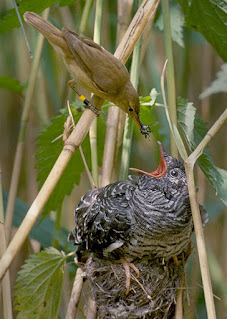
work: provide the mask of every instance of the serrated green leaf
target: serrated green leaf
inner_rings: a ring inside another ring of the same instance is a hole
[[[227,34],[226,30],[227,20],[227,8],[226,1],[220,0],[190,0],[192,1],[184,0],[174,0],[181,4],[185,15],[185,20],[188,27],[198,32],[200,32],[213,47],[222,58],[225,62],[227,59],[227,49],[226,51],[227,43]]]
[[[16,318],[31,319],[52,319],[57,318],[61,297],[61,293],[63,278],[63,273],[62,266],[64,265],[65,257],[57,249],[50,247],[39,253],[32,254],[22,267],[18,274],[16,282],[15,297],[15,309],[19,312]]]
[[[182,131],[190,151],[193,151],[203,138],[206,134],[208,130],[207,131],[206,125],[198,114],[193,115],[194,112],[192,104],[188,110],[188,106],[189,104],[187,100],[178,97],[177,104],[177,113],[179,126]],[[204,174],[207,178],[224,204],[227,204],[227,171],[217,168],[214,164],[211,153],[207,147],[199,158],[198,163]],[[194,131],[191,130],[194,125]],[[190,134],[187,133],[190,132]]]
[[[35,155],[37,159],[36,167],[39,171],[37,178],[40,187],[42,186],[63,148],[63,143],[62,138],[60,138],[54,142],[52,142],[54,139],[62,134],[67,115],[65,112],[53,119],[50,126],[40,134],[37,144],[38,148]],[[79,183],[81,174],[84,170],[84,166],[78,148],[72,157],[44,208],[43,213],[44,218],[50,211],[59,209],[66,195],[70,195],[74,185]],[[100,163],[102,157],[105,132],[105,126],[100,116],[98,118],[98,159]],[[90,154],[90,146],[88,137],[86,137],[82,145],[82,147],[89,169],[91,165]],[[72,108],[75,124],[78,121],[81,114]]]
[[[194,122],[195,118],[196,110],[192,103],[191,102],[185,103],[185,100],[178,99],[178,110],[177,108],[178,114],[178,121],[181,127],[184,132],[184,134],[188,141],[189,144],[194,138]]]
[[[25,89],[27,85],[23,84],[21,84],[19,80],[11,78],[12,77],[0,77],[0,88],[4,88],[16,93],[22,95],[23,90]]]
[[[177,5],[171,5],[170,8],[170,16],[171,30],[171,34],[173,41],[175,41],[179,46],[184,47],[183,36],[184,17],[182,12],[179,6]],[[161,14],[156,21],[156,26],[162,31],[164,28],[163,21],[163,17]]]
[[[203,93],[200,94],[200,99],[203,99],[208,96],[215,93],[223,92],[227,92],[227,63],[226,63],[221,66],[221,70],[218,72],[217,73],[217,79],[212,82],[209,87],[204,90]]]
[[[27,11],[32,11],[36,13],[41,13],[42,11],[58,1],[54,0],[44,0],[46,1],[35,0],[29,1],[31,0],[20,0],[22,1],[17,1],[18,7],[21,17],[23,17],[23,14]],[[0,28],[0,34],[3,33],[11,31],[13,28],[18,27],[20,26],[19,22],[15,9],[11,9],[2,14],[1,13]]]

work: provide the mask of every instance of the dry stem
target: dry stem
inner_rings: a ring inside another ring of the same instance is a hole
[[[109,108],[107,120],[107,126],[105,144],[103,157],[102,174],[100,185],[102,187],[110,183],[111,181],[111,177],[114,164],[115,152],[116,143],[118,126],[119,117],[120,109],[116,107],[111,105]]]
[[[76,274],[74,282],[68,307],[66,315],[66,319],[71,319],[75,318],[77,307],[81,293],[83,284],[83,270],[80,268],[78,268]]]

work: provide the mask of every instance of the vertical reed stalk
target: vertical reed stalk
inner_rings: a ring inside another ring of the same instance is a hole
[[[13,318],[12,307],[11,290],[10,283],[10,274],[8,269],[0,284],[0,288],[3,301],[3,311],[4,319],[11,319]],[[4,222],[4,211],[3,202],[2,189],[1,166],[0,169],[0,244],[0,258],[3,255],[7,247],[6,240]]]
[[[172,45],[171,30],[170,17],[169,4],[169,0],[162,0],[162,8],[164,28],[164,38],[166,58],[168,61],[166,72],[167,86],[168,99],[169,111],[172,122],[175,126],[177,126],[177,122],[176,99],[175,78],[174,67],[173,54]],[[171,132],[170,133],[170,134],[171,155],[178,158],[178,153],[176,144],[175,143],[174,138]]]
[[[98,188],[99,182],[98,164],[97,143],[97,119],[96,117],[92,124],[89,131],[89,132],[91,151],[92,172],[93,179],[95,183],[95,184]],[[102,15],[103,1],[103,0],[96,0],[95,22],[94,29],[94,34],[93,38],[96,43],[100,44],[101,38]]]
[[[31,72],[29,77],[28,86],[26,93],[24,105],[21,119],[20,128],[16,150],[11,180],[6,212],[6,219],[5,224],[6,238],[7,244],[10,240],[11,228],[13,215],[14,207],[18,186],[20,174],[24,145],[26,131],[27,125],[31,104],[32,96],[33,96],[34,88],[39,66],[43,44],[44,38],[41,34],[38,34],[37,46],[36,46],[34,58],[32,63]],[[47,19],[49,12],[49,8],[45,10],[45,12],[42,18]]]
[[[130,157],[132,140],[133,130],[133,120],[128,116],[126,117],[125,128],[123,138],[122,156],[121,158],[120,179],[121,180],[127,179]],[[139,74],[140,60],[140,55],[142,39],[141,36],[134,49],[133,54],[132,64],[131,71],[131,81],[135,88],[137,89],[138,85]]]

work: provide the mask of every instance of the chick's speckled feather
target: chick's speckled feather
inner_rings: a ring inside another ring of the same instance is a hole
[[[70,236],[79,246],[77,251],[83,251],[88,250],[97,254],[101,255],[107,251],[121,256],[125,256],[132,259],[153,255],[168,259],[183,252],[188,246],[193,227],[186,178],[183,164],[178,160],[163,152],[167,167],[167,172],[163,177],[157,178],[147,175],[140,176],[127,181],[119,181],[101,188],[90,191],[83,196],[75,211],[75,218],[76,226]]]

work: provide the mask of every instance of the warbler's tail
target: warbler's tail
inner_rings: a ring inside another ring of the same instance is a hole
[[[62,31],[53,26],[52,24],[47,21],[43,19],[38,15],[32,12],[25,12],[24,15],[24,20],[29,24],[35,28],[46,37],[50,44],[54,46],[56,50],[58,47],[64,51],[69,51],[68,46],[63,36]]]

